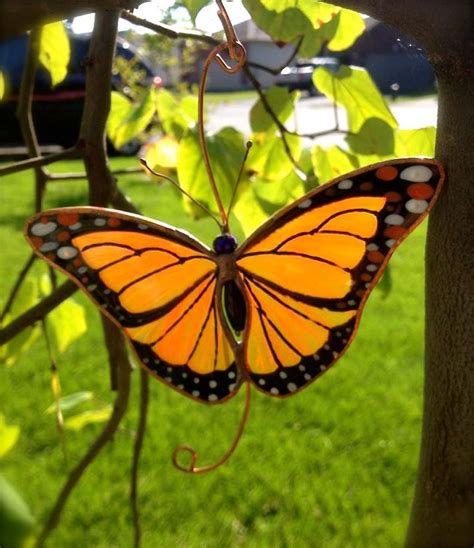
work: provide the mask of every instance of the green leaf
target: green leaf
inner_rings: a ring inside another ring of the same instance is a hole
[[[265,180],[255,180],[252,184],[252,189],[256,198],[268,215],[272,215],[276,210],[290,204],[305,193],[305,181],[297,174],[294,169],[282,179],[269,182]]]
[[[394,154],[395,150],[395,130],[386,122],[378,118],[369,118],[363,124],[358,133],[351,134],[346,137],[346,141],[350,147],[351,151],[358,155],[373,155],[382,157]]]
[[[23,499],[12,485],[0,474],[0,546],[7,548],[19,548],[25,546],[27,540],[32,533],[35,523],[32,513]]]
[[[64,422],[64,428],[75,431],[80,431],[86,426],[90,424],[99,423],[107,421],[110,417],[112,412],[112,408],[111,404],[106,406],[98,409],[85,411],[81,413],[67,418]]]
[[[177,167],[177,159],[179,147],[178,141],[173,136],[165,136],[153,143],[148,143],[145,147],[145,159],[147,163],[153,170],[166,175],[170,175]],[[150,176],[159,182],[163,182],[163,178],[158,178],[147,171]]]
[[[0,347],[0,358],[4,361],[7,366],[13,365],[20,354],[26,352],[28,349],[39,336],[39,329],[37,325],[33,325],[32,327],[28,327],[6,344]],[[4,325],[6,325],[15,318],[30,308],[37,303],[39,297],[38,292],[38,285],[36,280],[32,278],[26,278],[23,283],[15,299],[9,314],[5,317]]]
[[[10,450],[14,447],[18,440],[20,432],[20,427],[16,425],[7,425],[4,415],[0,413],[0,458],[4,457]]]
[[[247,170],[253,172],[263,179],[272,180],[283,179],[295,167],[288,155],[283,140],[278,135],[270,136],[266,134],[261,136],[255,135],[252,138],[254,145],[250,151],[246,165]],[[301,154],[302,145],[300,136],[288,134],[285,137],[291,154],[294,160],[298,161]]]
[[[83,306],[70,297],[50,313],[46,318],[47,325],[52,331],[56,344],[56,348],[62,353],[75,341],[81,337],[87,330],[87,325],[85,311]]]
[[[341,9],[334,20],[335,28],[326,45],[329,50],[334,51],[342,51],[348,48],[362,35],[365,30],[365,24],[361,15],[353,10]]]
[[[39,55],[39,60],[43,66],[47,69],[50,74],[53,87],[63,81],[67,75],[67,70],[70,59],[70,44],[68,36],[64,26],[63,22],[59,21],[42,26]]]
[[[251,13],[252,18],[259,27],[272,37],[273,41],[292,42],[299,37],[304,37],[299,52],[302,57],[316,56],[324,42],[332,51],[339,51],[350,46],[366,28],[359,14],[327,3],[310,0],[244,0],[245,7]]]
[[[299,96],[299,92],[294,92],[290,93],[287,88],[276,86],[268,88],[264,93],[265,97],[271,109],[281,123],[284,124],[289,117],[293,114],[294,110],[295,102]],[[251,127],[254,132],[260,132],[275,131],[277,126],[272,116],[268,113],[262,100],[259,98],[253,106],[250,112],[250,121]]]
[[[59,407],[62,412],[67,411],[72,409],[76,407],[85,402],[89,401],[93,399],[93,393],[90,391],[80,391],[63,397],[59,399]],[[47,408],[45,412],[48,414],[56,413],[57,409],[57,405],[55,401],[54,403]]]
[[[315,146],[312,150],[312,158],[314,170],[319,180],[319,184],[323,184],[349,172],[358,167],[357,158],[337,146],[333,146],[327,149],[325,149],[319,146]]]
[[[366,120],[374,117],[383,120],[391,127],[396,128],[398,124],[379,91],[366,70],[360,67],[352,67],[343,64],[335,74],[324,67],[317,68],[313,74],[313,81],[318,90],[341,106],[345,108],[347,113],[349,130],[353,132],[358,132]]]
[[[215,179],[224,205],[229,203],[245,152],[244,135],[233,128],[227,127],[214,134],[208,134],[207,142]],[[199,142],[197,132],[190,132],[180,143],[178,154],[178,161],[177,170],[180,184],[193,198],[205,204],[213,211],[217,211],[217,207],[212,193]],[[203,212],[192,207],[191,211],[197,216],[202,216]]]
[[[150,88],[140,103],[136,104],[131,103],[127,98],[118,92],[113,91],[111,95],[111,108],[107,122],[107,135],[110,140],[116,149],[119,149],[127,143],[139,135],[150,123],[156,111],[155,94],[154,88]]]
[[[261,224],[267,220],[269,215],[264,210],[259,202],[256,202],[254,192],[252,188],[254,184],[247,181],[246,184],[241,184],[241,191],[239,192],[239,196],[234,205],[232,212],[237,219],[245,236],[247,237],[255,231]]]
[[[425,156],[432,157],[434,154],[436,134],[436,127],[424,127],[426,128],[412,129],[401,129],[396,131],[395,144],[395,156],[399,157],[420,156]]]
[[[198,103],[197,98],[191,95],[187,95],[180,100],[174,95],[166,89],[159,89],[156,94],[156,106],[159,119],[164,132],[180,139],[187,130],[192,128],[196,125],[198,117]]]
[[[183,0],[183,3],[190,15],[193,23],[195,23],[195,20],[197,15],[202,8],[209,4],[209,0]]]

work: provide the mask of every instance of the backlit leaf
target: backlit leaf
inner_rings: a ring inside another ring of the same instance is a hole
[[[150,88],[140,103],[134,104],[124,96],[118,92],[113,91],[111,95],[111,108],[107,122],[107,135],[110,140],[116,149],[119,149],[127,143],[138,136],[141,132],[145,130],[150,123],[156,111],[155,94],[154,88]]]
[[[265,98],[271,110],[283,125],[294,111],[295,100],[299,97],[299,92],[289,92],[287,88],[276,86],[272,86],[264,92]],[[274,120],[267,110],[261,98],[259,98],[253,106],[250,112],[250,121],[251,127],[254,132],[266,132],[270,130],[276,130],[277,126]]]
[[[312,150],[312,158],[314,170],[319,180],[319,184],[323,184],[349,172],[358,167],[357,159],[352,155],[337,146],[333,146],[327,149],[325,149],[320,146],[315,146]]]
[[[20,427],[16,425],[7,425],[4,415],[0,413],[0,458],[4,457],[10,450],[14,447],[18,440],[20,432]]]
[[[179,145],[178,141],[173,136],[165,136],[153,143],[148,143],[145,147],[145,160],[150,167],[159,173],[162,173],[168,176],[177,166],[177,160]],[[146,173],[148,174],[159,182],[164,180],[149,174],[147,170]]]
[[[261,179],[274,180],[280,180],[287,176],[290,171],[295,167],[287,153],[283,140],[277,135],[270,136],[267,134],[256,135],[251,138],[254,144],[250,152],[246,165],[246,169],[255,172]],[[285,138],[292,157],[297,162],[301,154],[301,139],[298,135],[287,134]]]
[[[71,297],[54,309],[48,316],[46,320],[48,328],[50,328],[56,342],[56,348],[62,353],[75,341],[81,337],[87,330],[87,325],[84,307]]]
[[[228,204],[236,181],[245,152],[244,138],[241,132],[227,126],[217,133],[207,135],[207,142],[217,186],[221,195],[224,205]],[[217,208],[205,166],[197,132],[190,132],[180,143],[178,154],[178,164],[177,169],[180,184],[193,198],[205,204],[213,211],[217,211]],[[203,212],[193,207],[192,211],[198,216],[202,216]]]
[[[12,366],[21,353],[26,352],[39,335],[39,329],[36,324],[24,330],[6,344],[0,347],[0,357],[7,366]],[[14,301],[10,312],[3,321],[5,325],[37,303],[39,297],[38,292],[38,285],[36,280],[32,278],[26,278],[23,283]]]
[[[396,131],[395,140],[395,154],[397,157],[418,156],[426,156],[430,157],[434,155],[436,132],[436,127],[424,127],[426,128],[412,129],[400,129]]]
[[[107,421],[110,417],[112,412],[112,405],[108,405],[98,409],[85,411],[79,414],[66,418],[64,422],[64,427],[70,430],[77,431],[81,430],[86,426],[90,424],[99,423]]]
[[[398,124],[379,91],[366,70],[360,67],[352,67],[343,64],[336,73],[322,67],[317,68],[313,75],[313,81],[318,90],[341,106],[345,108],[347,113],[349,130],[353,132],[358,132],[366,120],[374,117],[383,120],[391,127],[396,128]]]
[[[334,51],[342,51],[348,48],[362,35],[365,30],[364,20],[360,14],[354,11],[345,9],[341,9],[335,19],[335,29],[332,36],[326,44],[329,50]]]
[[[27,540],[32,533],[35,522],[34,518],[26,503],[15,488],[0,474],[0,546],[7,548],[19,548],[24,547]]]
[[[43,66],[47,69],[51,77],[51,82],[53,87],[63,81],[67,75],[67,70],[70,58],[70,45],[69,38],[65,29],[63,21],[51,23],[42,26],[40,43],[39,60]]]
[[[193,22],[194,23],[197,15],[201,9],[210,3],[210,0],[183,0],[183,3],[190,15]]]
[[[89,401],[93,399],[93,393],[89,391],[80,391],[60,398],[58,404],[61,411],[68,411],[76,407],[85,402]],[[49,414],[55,413],[57,406],[55,402],[46,409],[46,413]]]
[[[295,170],[292,170],[284,177],[279,180],[270,181],[260,180],[253,181],[252,188],[256,198],[268,215],[272,215],[277,210],[293,202],[305,193],[305,184],[302,178],[297,174]]]

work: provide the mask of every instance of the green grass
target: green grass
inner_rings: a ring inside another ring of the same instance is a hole
[[[222,92],[206,92],[206,104],[225,103],[229,103],[242,100],[257,100],[258,96],[257,91],[253,90],[234,91]]]
[[[242,412],[243,393],[226,405],[211,408],[194,403],[152,380],[149,422],[140,468],[140,497],[144,547],[222,547],[239,546],[394,547],[402,545],[415,478],[420,429],[423,345],[423,250],[425,233],[423,227],[408,239],[392,260],[393,289],[387,298],[375,290],[367,306],[358,337],[336,367],[318,382],[293,398],[282,401],[254,393],[249,423],[237,451],[228,464],[212,474],[194,477],[175,471],[169,458],[177,444],[187,443],[199,449],[200,464],[212,463],[228,448]],[[69,462],[64,463],[53,416],[43,413],[52,401],[48,357],[41,339],[10,368],[0,367],[0,398],[7,421],[21,426],[20,442],[2,462],[3,472],[23,495],[40,523],[46,517],[66,476],[103,426],[90,425],[81,432],[67,432]],[[134,370],[131,404],[121,429],[84,476],[68,504],[59,527],[50,538],[50,547],[131,547],[132,523],[128,499],[130,462],[137,415],[138,373]],[[77,297],[87,309],[88,333],[58,358],[63,394],[90,389],[103,401],[112,402],[108,368],[98,316],[87,298]],[[6,176],[1,182],[2,299],[8,293],[19,267],[31,253],[20,231],[33,206],[32,174]],[[209,243],[215,234],[211,221],[194,222],[184,215],[172,189],[149,182],[143,175],[120,177],[120,183],[147,215],[187,228]],[[85,203],[87,193],[84,182],[50,183],[46,207]],[[78,169],[77,161],[60,165],[66,171]],[[115,159],[114,165],[129,165],[131,160]]]

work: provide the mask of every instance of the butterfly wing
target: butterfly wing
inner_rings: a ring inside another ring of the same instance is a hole
[[[201,243],[185,233],[142,217],[107,209],[83,207],[51,210],[38,214],[26,224],[26,237],[38,255],[63,272],[81,287],[100,309],[120,327],[131,341],[138,357],[145,368],[167,384],[193,398],[205,402],[217,402],[234,395],[239,383],[238,374],[230,344],[225,335],[218,315],[216,293],[217,265],[210,251]]]
[[[434,203],[444,178],[441,166],[433,160],[406,159],[381,163],[354,172],[316,189],[279,213],[256,231],[238,250],[237,259],[240,281],[247,303],[247,322],[243,343],[244,362],[251,378],[258,388],[272,395],[284,396],[300,390],[332,365],[348,347],[354,336],[365,301],[379,279],[391,255],[399,244],[424,218]]]

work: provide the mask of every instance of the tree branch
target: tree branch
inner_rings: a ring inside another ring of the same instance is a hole
[[[19,291],[29,271],[34,263],[37,256],[35,253],[32,253],[28,259],[26,263],[20,272],[7,300],[3,310],[0,316],[0,324],[2,323],[6,316],[9,312],[11,308],[15,298]]]
[[[49,295],[36,305],[16,318],[0,331],[0,345],[3,345],[17,335],[24,329],[31,326],[37,321],[42,319],[50,312],[73,294],[78,288],[72,281],[68,280],[56,289]]]
[[[79,156],[80,152],[77,146],[74,146],[63,151],[45,156],[46,157],[39,156],[31,158],[1,167],[0,168],[0,176],[7,175],[25,170],[51,164],[61,160],[73,158]]]
[[[140,547],[141,532],[140,519],[140,515],[138,503],[138,474],[139,460],[144,438],[146,427],[148,411],[149,393],[149,375],[144,369],[140,369],[140,403],[139,416],[133,452],[131,476],[131,480],[130,497],[133,517],[134,531],[134,544],[135,548]]]

